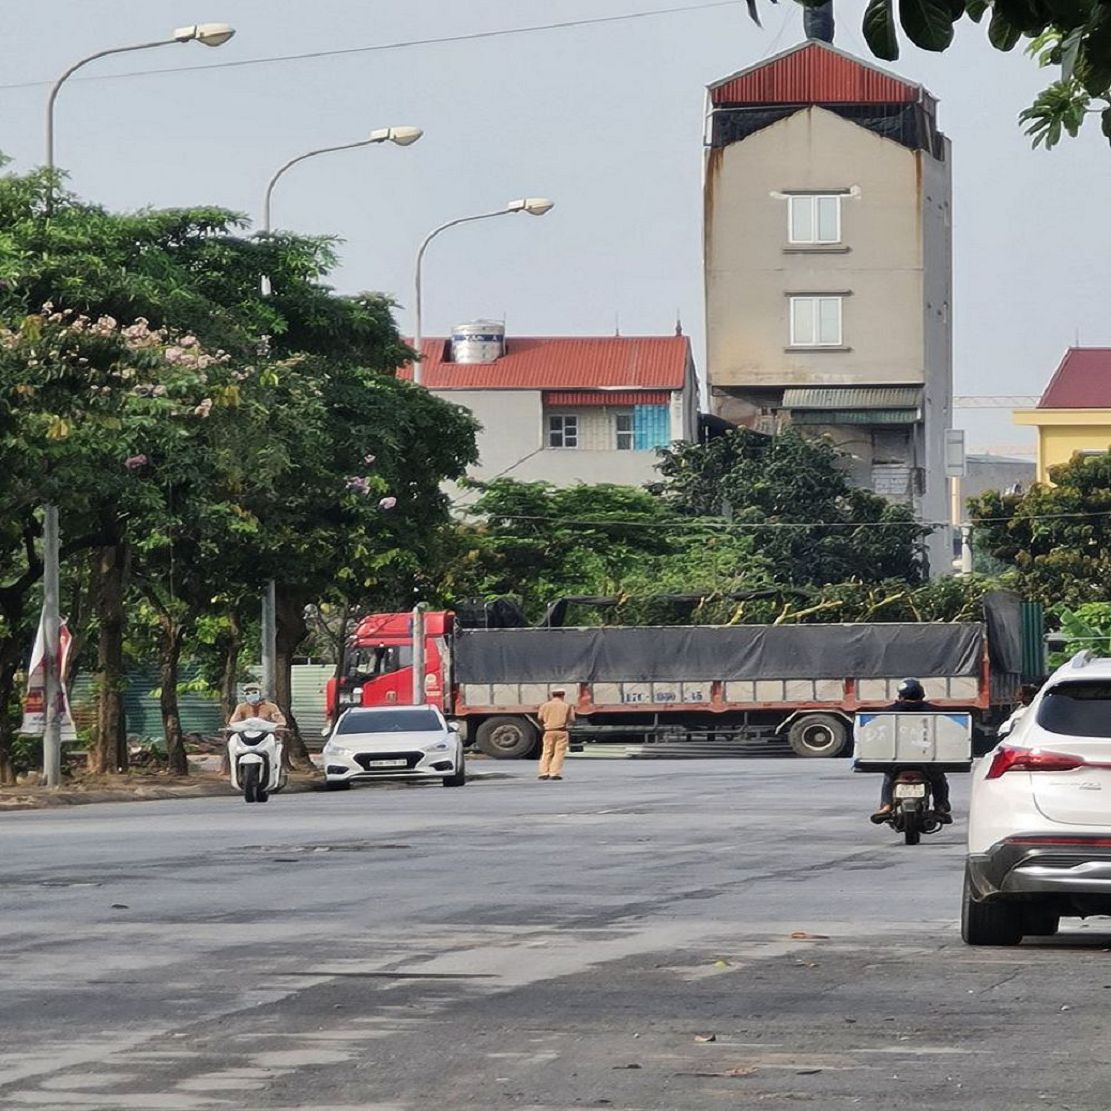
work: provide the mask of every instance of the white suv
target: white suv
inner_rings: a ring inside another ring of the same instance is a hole
[[[1061,916],[1111,915],[1111,659],[1095,658],[1085,651],[1056,671],[1000,743],[980,761],[973,774],[962,912],[962,938],[971,945],[1015,945],[1025,936],[1046,936],[1056,933]]]

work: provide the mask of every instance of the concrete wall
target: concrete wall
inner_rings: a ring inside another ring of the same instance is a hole
[[[819,107],[810,107],[726,147],[709,151],[705,187],[705,247],[708,380],[712,386],[896,385],[925,382],[921,214],[918,154]],[[799,249],[788,243],[786,191],[850,190],[842,201],[842,246]],[[849,292],[843,306],[844,349],[790,350],[788,293]]]
[[[1033,461],[1000,456],[984,455],[968,455],[967,460],[967,475],[961,480],[960,494],[963,501],[991,490],[1004,492],[1019,485],[1026,491],[1035,480],[1036,470]],[[1111,428],[1107,437],[1111,442]]]

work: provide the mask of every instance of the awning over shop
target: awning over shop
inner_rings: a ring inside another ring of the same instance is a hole
[[[791,388],[784,391],[782,408],[790,411],[792,422],[801,425],[901,425],[914,424],[922,418],[922,391],[920,387],[862,387],[848,388],[822,387],[818,388]]]
[[[843,410],[858,409],[881,410],[907,409],[919,411],[922,404],[922,389],[918,387],[845,387],[789,388],[784,391],[782,406],[786,409],[799,410]]]

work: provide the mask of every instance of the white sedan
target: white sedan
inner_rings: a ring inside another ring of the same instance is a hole
[[[1063,916],[1111,915],[1111,659],[1096,659],[1083,652],[1055,672],[1003,740],[981,760],[973,775],[962,913],[962,938],[971,945],[1016,945],[1025,936],[1054,935]]]
[[[463,786],[466,782],[466,768],[462,742],[455,726],[447,723],[438,709],[432,706],[399,706],[370,708],[353,707],[342,713],[322,751],[327,785],[331,788],[345,788],[355,780],[389,779],[419,780],[440,779],[445,787]]]

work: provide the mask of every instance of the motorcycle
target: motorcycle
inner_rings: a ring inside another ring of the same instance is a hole
[[[903,833],[906,845],[918,845],[923,833],[930,834],[938,832],[946,822],[932,809],[932,791],[930,781],[920,769],[900,768],[896,772],[893,788],[893,801],[892,810],[887,822],[895,831]]]
[[[969,772],[972,759],[971,716],[965,711],[939,711],[931,708],[923,711],[861,711],[856,716],[854,734],[854,771],[892,775],[891,811],[884,816],[874,815],[872,821],[890,826],[903,836],[907,845],[918,845],[923,834],[933,834],[953,821],[947,810],[938,811],[933,796],[933,787],[938,773]]]
[[[259,718],[250,718],[229,724],[227,747],[232,785],[243,793],[244,800],[248,803],[268,801],[270,794],[281,790],[285,786],[286,774],[283,767],[283,745],[277,735],[280,728],[276,723]]]

